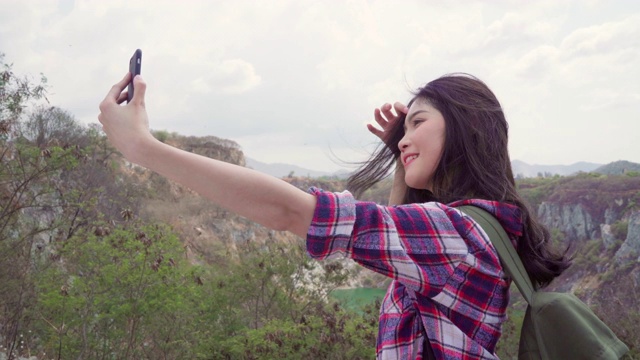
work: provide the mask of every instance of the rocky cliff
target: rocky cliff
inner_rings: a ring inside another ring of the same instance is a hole
[[[594,221],[592,216],[585,208],[582,204],[562,204],[543,202],[538,208],[538,216],[541,220],[548,228],[557,229],[563,232],[567,240],[572,241],[577,240],[594,238],[598,236],[598,224]]]
[[[636,261],[634,262],[640,263],[640,211],[633,211],[628,219],[628,226],[626,238],[618,250],[615,254],[616,261],[620,263]]]
[[[238,165],[245,166],[246,162],[244,155],[239,144],[234,141],[213,136],[196,137],[194,136],[184,136],[173,134],[165,140],[166,143],[184,150],[208,157],[219,160]]]
[[[560,232],[562,240],[573,246],[578,247],[588,241],[593,240],[600,240],[606,249],[619,248],[615,256],[616,262],[624,262],[635,256],[637,258],[640,253],[640,210],[636,210],[634,199],[624,198],[616,198],[609,200],[609,206],[602,209],[577,197],[573,203],[565,201],[561,202],[544,201],[538,206],[537,215],[544,225],[553,231]]]

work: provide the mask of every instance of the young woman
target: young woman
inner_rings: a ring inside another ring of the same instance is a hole
[[[461,205],[475,205],[493,214],[511,237],[533,281],[540,286],[546,285],[568,267],[568,259],[550,249],[548,232],[536,221],[516,191],[507,148],[507,124],[498,100],[484,83],[468,75],[450,75],[436,79],[417,91],[408,106],[386,104],[375,111],[375,119],[382,129],[369,125],[369,130],[383,140],[384,145],[349,181],[349,187],[357,194],[381,179],[397,164],[389,206],[357,201],[349,192],[331,193],[314,188],[307,193],[271,176],[183,151],[157,141],[149,132],[144,100],[146,85],[139,75],[134,78],[136,92],[128,106],[119,106],[127,97],[125,89],[130,79],[128,74],[111,89],[101,104],[99,119],[112,144],[128,159],[195,190],[215,203],[272,229],[290,231],[306,239],[308,253],[314,258],[323,259],[339,254],[350,257],[360,264],[393,279],[381,307],[377,351],[378,359],[493,359],[506,311],[510,281],[505,275],[495,250],[484,232],[472,219],[455,208]]]

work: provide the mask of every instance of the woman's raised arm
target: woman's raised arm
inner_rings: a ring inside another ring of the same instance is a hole
[[[315,197],[277,178],[249,169],[212,159],[175,148],[156,140],[149,131],[144,99],[147,86],[140,76],[136,76],[134,80],[135,93],[131,102],[125,106],[120,105],[127,97],[125,89],[131,77],[128,73],[120,82],[114,85],[100,105],[100,113],[98,117],[111,143],[130,161],[150,169],[199,193],[219,206],[274,230],[286,230],[304,238],[313,217],[316,201]]]
[[[378,129],[372,124],[367,124],[368,130],[379,138],[389,146],[394,146],[389,144],[388,143],[388,136],[396,121],[399,121],[401,114],[407,115],[409,108],[400,102],[397,102],[392,106],[396,113],[393,113],[391,104],[387,103],[374,110],[374,119],[378,125],[382,128],[382,130]],[[407,188],[405,181],[405,171],[400,159],[396,163],[396,167],[392,186],[389,197],[388,204],[390,206],[402,204]]]

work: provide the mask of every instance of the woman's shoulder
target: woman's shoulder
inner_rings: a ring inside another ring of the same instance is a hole
[[[437,228],[446,229],[454,228],[461,235],[466,235],[476,227],[476,223],[474,219],[459,208],[466,206],[475,206],[484,210],[494,216],[506,231],[516,238],[522,236],[523,230],[523,226],[520,208],[512,204],[494,201],[479,199],[467,199],[446,204],[438,202],[416,203],[395,206],[391,207],[391,211],[395,217],[403,217],[409,222],[413,222],[417,220],[427,220]]]
[[[470,217],[458,208],[465,206],[474,206],[483,209],[495,217],[505,230],[506,232],[518,237],[522,235],[523,230],[522,213],[518,206],[508,203],[496,201],[479,199],[466,199],[447,204],[446,207],[459,214],[468,221],[476,222]]]

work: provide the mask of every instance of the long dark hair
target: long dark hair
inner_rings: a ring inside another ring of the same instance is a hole
[[[552,249],[549,232],[535,217],[529,207],[517,192],[508,152],[508,126],[501,105],[491,90],[480,80],[468,74],[449,74],[432,81],[416,91],[409,105],[418,99],[424,100],[441,112],[445,121],[445,143],[442,155],[433,176],[433,191],[408,188],[402,203],[419,203],[433,201],[444,203],[473,198],[509,203],[517,206],[521,211],[523,234],[519,241],[517,250],[533,282],[540,286],[546,286],[570,265],[566,250],[561,252]],[[388,175],[400,155],[398,144],[404,135],[404,116],[400,117],[392,129],[386,141],[359,170],[349,178],[348,189],[358,196],[364,191]]]

